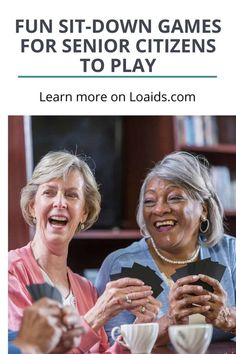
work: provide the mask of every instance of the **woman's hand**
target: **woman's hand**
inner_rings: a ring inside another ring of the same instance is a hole
[[[60,354],[65,353],[74,348],[79,346],[80,340],[81,335],[85,333],[85,331],[82,325],[82,322],[80,317],[76,310],[76,309],[71,306],[66,306],[61,309],[61,323],[63,330],[59,344],[57,346],[53,352],[53,354]]]
[[[192,275],[178,279],[170,289],[169,296],[169,309],[168,313],[163,316],[157,321],[159,324],[159,332],[157,346],[165,345],[169,342],[168,329],[169,326],[175,324],[185,324],[189,322],[189,316],[196,313],[205,315],[206,311],[208,311],[210,307],[207,302],[211,297],[207,291],[202,288],[202,286],[194,285],[194,282],[198,281],[200,277],[196,275]]]
[[[125,309],[130,310],[136,308],[146,307],[149,301],[149,297],[153,293],[150,286],[146,286],[141,280],[132,278],[123,278],[118,280],[107,283],[104,293],[99,297],[94,307],[88,311],[84,318],[92,328],[96,331],[100,329],[107,321],[116,315],[120,312]]]
[[[205,314],[210,308],[208,301],[210,300],[211,296],[208,291],[204,290],[202,286],[198,286],[192,284],[200,279],[200,276],[196,275],[191,275],[178,279],[175,284],[171,287],[169,295],[169,311],[168,315],[170,324],[181,324],[188,323],[188,317],[193,314]]]
[[[13,343],[21,349],[22,353],[28,353],[32,354],[36,353],[40,354],[41,353],[51,353],[53,349],[57,346],[60,340],[63,330],[60,319],[61,317],[61,310],[57,302],[46,298],[37,301],[32,305],[25,309],[20,329],[16,338]]]
[[[208,311],[203,314],[206,318],[206,322],[212,324],[216,327],[222,330],[231,332],[235,332],[236,335],[236,309],[230,308],[227,305],[227,297],[226,293],[219,282],[217,280],[210,277],[206,275],[199,275],[199,279],[207,283],[213,287],[214,292],[212,293],[209,292],[210,298],[207,303],[209,307]]]
[[[157,300],[152,296],[150,296],[149,295],[147,304],[145,306],[141,306],[131,309],[130,312],[134,314],[136,317],[134,324],[135,323],[147,323],[155,321],[157,317],[157,315],[159,311],[161,306],[161,302]]]

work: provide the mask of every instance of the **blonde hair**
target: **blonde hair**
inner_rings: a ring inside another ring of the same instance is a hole
[[[30,225],[34,225],[33,218],[30,212],[29,206],[31,201],[33,201],[39,186],[40,185],[56,178],[65,178],[71,171],[78,170],[84,180],[83,188],[85,203],[85,209],[88,214],[85,222],[84,223],[84,229],[87,229],[93,225],[97,219],[100,212],[101,196],[94,175],[86,162],[78,156],[65,151],[59,151],[55,152],[49,152],[39,161],[34,170],[31,178],[21,192],[21,198],[20,203],[23,216],[26,222]],[[77,231],[80,231],[80,225],[78,225]]]

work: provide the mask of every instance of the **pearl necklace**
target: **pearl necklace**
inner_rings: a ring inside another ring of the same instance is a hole
[[[183,261],[179,261],[171,260],[163,256],[158,250],[155,244],[153,239],[151,237],[151,242],[154,249],[157,254],[160,258],[168,263],[177,264],[185,264],[192,263],[194,260],[198,255],[200,250],[200,246],[199,245],[191,258]]]

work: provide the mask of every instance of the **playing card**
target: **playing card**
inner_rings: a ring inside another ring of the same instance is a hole
[[[122,278],[123,276],[121,272],[119,273],[111,274],[110,277],[111,281],[114,281]]]
[[[210,260],[212,259],[208,258],[195,262],[191,263],[177,270],[172,276],[172,278],[174,281],[188,275],[194,275],[203,274],[218,280],[220,282],[226,268],[224,265],[220,264],[216,262]],[[212,292],[214,291],[212,287],[212,286],[207,283],[200,280],[197,281],[192,284],[201,286],[206,290]]]
[[[46,297],[54,300],[57,301],[62,304],[62,296],[58,289],[51,285],[45,282],[46,283],[38,284],[33,284],[27,285],[27,288],[33,300],[36,301],[44,297]]]
[[[155,297],[156,297],[164,290],[161,286],[162,280],[150,267],[141,265],[135,262],[131,268],[123,267],[121,268],[121,272],[119,273],[113,274],[110,276],[111,280],[116,280],[125,277],[135,278],[139,279],[143,281],[145,285],[148,285],[152,287],[153,295]]]
[[[40,298],[40,294],[39,293],[37,285],[36,287],[35,284],[29,284],[31,285],[27,285],[27,288],[33,300],[36,301]]]
[[[207,259],[203,259],[196,262],[194,262],[195,266],[195,273],[192,274],[205,274],[208,268],[209,268],[209,264],[213,263],[210,258],[205,258]],[[188,266],[189,270],[190,268],[190,263]]]
[[[46,283],[39,284],[38,288],[39,290],[40,296],[43,297],[51,298],[52,289],[53,287],[47,283],[45,282]]]
[[[185,267],[182,267],[176,270],[177,271],[173,274],[171,278],[175,281],[177,281],[179,279],[189,275],[188,273],[188,269],[187,266],[183,266]]]
[[[226,268],[227,267],[217,262],[213,262],[209,260],[206,265],[206,269],[205,272],[200,273],[199,271],[199,274],[205,274],[209,276],[218,280],[219,282],[222,279],[224,272]]]
[[[50,298],[62,304],[63,300],[62,302],[62,296],[59,290],[55,287],[53,287],[51,296],[53,296]]]
[[[221,280],[223,275],[226,268],[226,267],[221,264],[217,263],[219,262],[214,262],[209,259],[207,259],[205,263],[202,263],[200,267],[196,267],[197,273],[195,274],[203,274],[213,278],[219,281]],[[200,280],[195,283],[196,285],[200,285],[206,290],[213,292],[213,287],[206,282]]]

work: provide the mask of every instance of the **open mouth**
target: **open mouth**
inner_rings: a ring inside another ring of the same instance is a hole
[[[166,220],[164,221],[159,221],[154,224],[154,225],[160,233],[161,232],[165,232],[171,230],[177,223],[176,221],[172,220]]]
[[[49,223],[54,226],[65,226],[68,222],[68,218],[63,216],[53,216],[49,217]]]

